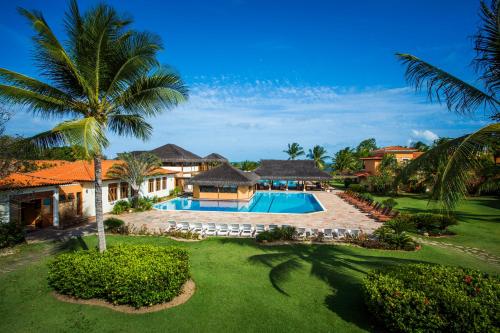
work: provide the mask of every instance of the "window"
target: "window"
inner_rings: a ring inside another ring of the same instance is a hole
[[[117,200],[118,198],[117,191],[118,193],[118,184],[116,183],[112,183],[108,185],[108,202],[112,202]]]
[[[128,183],[123,182],[121,183],[120,184],[120,198],[123,199],[124,199],[128,198]]]
[[[220,192],[223,193],[237,193],[237,186],[224,186],[220,187]]]
[[[156,191],[160,191],[161,189],[161,178],[156,178]]]
[[[200,186],[200,192],[211,193],[216,193],[218,192],[218,188],[214,186]]]
[[[154,179],[149,179],[148,186],[148,191],[149,193],[154,192]]]
[[[167,179],[168,178],[164,177],[162,179],[162,190],[166,190],[167,186]]]

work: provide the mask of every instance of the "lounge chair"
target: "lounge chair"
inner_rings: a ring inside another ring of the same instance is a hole
[[[252,225],[250,224],[243,224],[242,227],[241,232],[241,236],[247,237],[251,237],[253,236],[253,232]]]
[[[168,227],[167,231],[173,231],[178,229],[179,227],[175,221],[173,220],[168,220]]]
[[[347,232],[348,235],[353,238],[358,238],[361,232],[359,229],[348,229]]]
[[[229,229],[227,224],[219,224],[217,232],[218,237],[219,236],[228,236],[229,234]]]
[[[262,224],[257,224],[255,227],[255,229],[254,234],[257,235],[260,233],[264,232],[265,230],[265,226]]]
[[[217,231],[216,224],[214,223],[208,223],[205,228],[204,231],[204,235],[207,236],[213,236],[217,235]]]
[[[286,224],[282,225],[281,224],[281,228],[287,228],[292,227],[290,225]]]
[[[340,229],[335,229],[335,233],[336,233],[338,239],[345,238],[347,230],[346,229],[338,228]]]
[[[316,237],[318,236],[320,232],[318,228],[312,228],[310,232],[310,236],[312,237]]]
[[[183,232],[187,232],[190,231],[190,226],[189,222],[180,222],[180,226],[179,230]]]
[[[270,224],[269,227],[269,231],[272,231],[278,227],[278,225],[274,224]]]
[[[324,239],[331,240],[333,240],[333,229],[329,228],[325,228],[323,231],[324,237]]]
[[[230,235],[233,236],[240,236],[241,232],[240,229],[240,225],[238,224],[231,224],[230,229]]]
[[[193,227],[192,228],[192,232],[195,233],[201,234],[203,230],[203,226],[202,223],[194,223]]]
[[[307,229],[302,227],[299,227],[297,230],[297,238],[302,239],[308,238],[307,237]]]

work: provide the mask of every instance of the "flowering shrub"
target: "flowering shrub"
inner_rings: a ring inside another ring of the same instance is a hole
[[[190,278],[189,267],[189,260],[187,250],[175,247],[160,247],[149,245],[121,245],[108,248],[104,253],[100,253],[96,250],[88,250],[62,254],[56,257],[49,265],[49,273],[48,277],[49,285],[61,294],[68,295],[83,299],[98,298],[104,299],[115,304],[125,304],[137,307],[148,306],[169,301],[179,294],[183,285]]]
[[[363,288],[366,304],[369,310],[388,330],[396,332],[497,332],[500,328],[500,280],[498,276],[493,276],[473,270],[439,265],[419,264],[398,266],[389,270],[370,272],[363,282]]]

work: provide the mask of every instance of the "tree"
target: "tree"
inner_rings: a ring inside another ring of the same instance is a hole
[[[145,177],[154,173],[161,166],[161,162],[157,156],[149,153],[143,153],[136,156],[130,153],[118,154],[118,158],[122,161],[113,165],[109,170],[107,174],[108,176],[119,179],[130,184],[132,191],[132,204],[135,205],[140,194],[140,190],[141,184],[145,181]]]
[[[387,154],[383,156],[376,175],[369,176],[367,180],[370,186],[374,192],[382,193],[386,193],[390,191],[394,191],[397,189],[398,179],[397,177],[400,171],[400,169],[396,157],[392,154]]]
[[[332,166],[335,171],[344,172],[354,171],[358,169],[359,163],[354,150],[349,147],[345,147],[345,148],[340,150],[336,153],[332,159]]]
[[[309,153],[307,154],[307,158],[314,160],[317,167],[321,169],[325,167],[326,163],[326,159],[330,157],[326,155],[327,153],[326,149],[321,146],[317,145],[310,149],[309,148]]]
[[[500,121],[499,102],[496,97],[500,84],[500,44],[499,5],[497,1],[493,1],[489,7],[481,0],[481,25],[474,38],[476,55],[473,61],[481,88],[475,86],[464,81],[440,68],[429,63],[411,54],[396,54],[397,58],[406,66],[405,76],[407,81],[418,90],[425,90],[430,101],[444,102],[449,110],[459,114],[472,114],[481,110],[488,116],[491,123],[474,132],[438,145],[410,163],[405,169],[403,174],[406,178],[429,165],[443,165],[443,170],[437,175],[432,192],[432,197],[442,203],[445,210],[449,211],[453,209],[457,202],[467,194],[467,182],[473,171],[481,167],[481,152],[487,149],[490,138],[500,135]]]
[[[289,155],[289,160],[294,160],[298,157],[304,155],[305,153],[302,147],[297,143],[291,143],[293,144],[288,144],[288,149],[283,151],[284,152]]]
[[[146,32],[139,32],[130,28],[131,19],[121,16],[112,7],[100,4],[81,14],[76,2],[72,0],[64,22],[67,40],[62,42],[56,37],[40,12],[20,9],[20,14],[29,20],[36,33],[33,39],[35,44],[35,61],[45,82],[0,67],[0,95],[7,103],[25,106],[35,114],[45,118],[70,118],[52,129],[29,139],[38,147],[43,148],[65,145],[78,145],[83,147],[85,158],[93,159],[95,174],[95,202],[100,251],[104,251],[106,246],[103,222],[102,195],[102,151],[108,146],[107,133],[130,136],[145,140],[150,136],[152,128],[145,117],[154,116],[186,100],[187,90],[179,76],[157,63],[157,53],[163,48],[159,36]]]
[[[421,141],[416,141],[411,144],[411,148],[417,149],[418,151],[425,152],[429,150],[430,146]]]
[[[235,166],[244,171],[252,171],[256,169],[259,165],[259,162],[258,162],[246,160],[238,163],[234,163],[234,167]]]
[[[365,157],[369,156],[371,151],[376,150],[377,146],[375,138],[370,138],[364,140],[360,142],[356,148],[356,154],[358,158]]]

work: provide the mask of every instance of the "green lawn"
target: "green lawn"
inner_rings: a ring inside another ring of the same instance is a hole
[[[500,197],[485,196],[483,197],[472,197],[466,200],[462,200],[456,209],[456,215],[460,224],[449,228],[457,234],[451,237],[441,238],[436,238],[435,240],[484,249],[494,255],[500,256]],[[396,209],[405,212],[412,213],[433,211],[435,208],[424,195],[407,194],[394,199],[398,202]],[[381,201],[387,198],[382,196],[374,196],[377,201]]]
[[[98,307],[63,303],[53,298],[47,285],[47,263],[55,252],[84,247],[95,247],[96,237],[89,237],[56,247],[52,245],[23,245],[18,253],[8,257],[0,257],[0,267],[9,267],[13,262],[24,263],[11,272],[0,274],[0,332],[60,331],[83,332],[148,331],[217,332],[235,331],[244,332],[280,332],[327,331],[346,332],[377,331],[363,305],[360,284],[362,277],[370,270],[390,265],[401,265],[414,262],[427,262],[472,267],[494,273],[500,273],[500,268],[480,261],[468,255],[451,250],[425,246],[422,250],[415,252],[369,250],[345,245],[302,245],[271,247],[258,246],[252,239],[226,239],[214,238],[195,243],[179,243],[164,237],[142,237],[108,236],[108,243],[112,245],[120,242],[165,245],[175,244],[189,249],[192,262],[192,274],[197,286],[196,294],[184,305],[159,312],[139,315],[129,315]],[[37,252],[44,255],[33,261]]]

